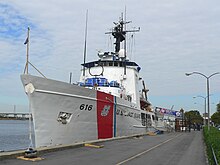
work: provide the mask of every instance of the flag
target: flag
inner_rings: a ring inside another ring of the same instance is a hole
[[[28,37],[27,37],[24,43],[26,45],[29,41]]]

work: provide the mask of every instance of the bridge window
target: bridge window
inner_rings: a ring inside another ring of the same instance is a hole
[[[103,66],[107,66],[106,62],[102,62],[101,65]]]
[[[87,78],[85,82],[85,86],[91,87],[96,86],[109,86],[108,80],[105,78]]]
[[[132,97],[129,95],[127,95],[128,102],[129,100],[131,102],[132,101]]]
[[[155,120],[155,116],[153,115],[152,114],[152,119]]]
[[[143,113],[141,113],[141,117],[142,125],[145,126],[146,126],[146,121],[145,114]]]
[[[118,66],[118,62],[114,62],[114,66]]]
[[[109,83],[110,87],[119,87],[120,86],[118,82],[113,80],[114,81],[112,81]]]

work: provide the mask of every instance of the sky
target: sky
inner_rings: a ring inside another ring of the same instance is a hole
[[[0,7],[0,112],[8,111],[13,112],[15,106],[17,112],[28,112],[28,101],[20,80],[20,74],[23,74],[26,57],[26,47],[24,44],[27,34],[27,27],[30,27],[30,62],[36,66],[46,77],[62,81],[69,82],[69,73],[73,72],[73,82],[79,81],[81,65],[83,61],[84,35],[86,10],[89,10],[88,26],[87,49],[87,61],[97,60],[97,51],[101,50],[106,51],[112,50],[111,41],[110,37],[104,33],[113,27],[113,22],[117,21],[126,7],[127,15],[127,19],[132,21],[128,28],[140,27],[141,31],[132,38],[128,36],[128,54],[129,59],[136,62],[141,68],[141,76],[144,80],[146,85],[149,90],[148,97],[153,106],[163,107],[169,109],[180,110],[182,107],[185,111],[194,110],[198,110],[204,114],[204,99],[200,97],[192,98],[195,96],[206,96],[206,79],[199,75],[184,76],[186,72],[198,71],[208,76],[216,72],[220,72],[220,0],[214,0],[210,1],[200,0],[140,0],[136,1],[132,0],[111,0],[107,1],[101,0],[64,0],[60,1],[54,0],[0,0]],[[220,74],[210,78],[210,99],[211,115],[216,111],[216,105],[220,100]],[[31,74],[37,74],[33,69],[29,69]]]

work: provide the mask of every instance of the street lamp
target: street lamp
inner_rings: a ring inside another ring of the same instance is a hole
[[[210,130],[210,109],[209,96],[210,96],[209,93],[209,79],[213,76],[219,74],[220,74],[220,72],[216,72],[210,75],[211,76],[206,76],[205,74],[198,72],[193,72],[191,73],[185,73],[186,76],[189,76],[194,74],[198,74],[206,78],[207,82],[207,102],[208,106],[207,104],[208,109],[207,107],[208,111],[208,130]]]
[[[192,98],[195,98],[200,97],[204,99],[204,121],[203,122],[205,127],[206,123],[206,101],[207,95],[206,97],[199,95]]]

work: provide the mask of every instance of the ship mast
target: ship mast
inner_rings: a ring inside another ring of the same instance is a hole
[[[123,12],[121,17],[122,18],[120,18],[118,23],[114,22],[112,22],[116,25],[115,26],[112,30],[112,32],[107,32],[104,34],[112,34],[114,36],[115,40],[115,50],[116,56],[119,56],[120,46],[121,42],[125,41],[124,42],[124,52],[123,56],[125,57],[120,57],[124,62],[124,75],[126,75],[126,55],[127,57],[126,52],[126,33],[131,32],[139,32],[140,30],[140,28],[131,30],[126,30],[126,24],[131,23],[131,21],[126,21],[126,8],[125,11],[125,20],[123,20]]]
[[[30,28],[28,27],[27,33],[27,37],[24,43],[26,46],[27,44],[26,51],[26,62],[24,72],[25,75],[25,73],[28,74],[28,70],[29,58],[29,46],[30,38],[29,40],[30,36]]]
[[[126,40],[126,33],[131,32],[139,32],[140,30],[140,28],[131,30],[126,30],[125,27],[126,24],[131,23],[131,21],[125,21],[123,20],[123,16],[120,18],[118,23],[114,22],[113,22],[115,25],[114,29],[113,27],[111,32],[107,32],[104,34],[112,34],[114,36],[115,40],[115,52],[118,56],[118,54],[120,50],[120,43]]]

